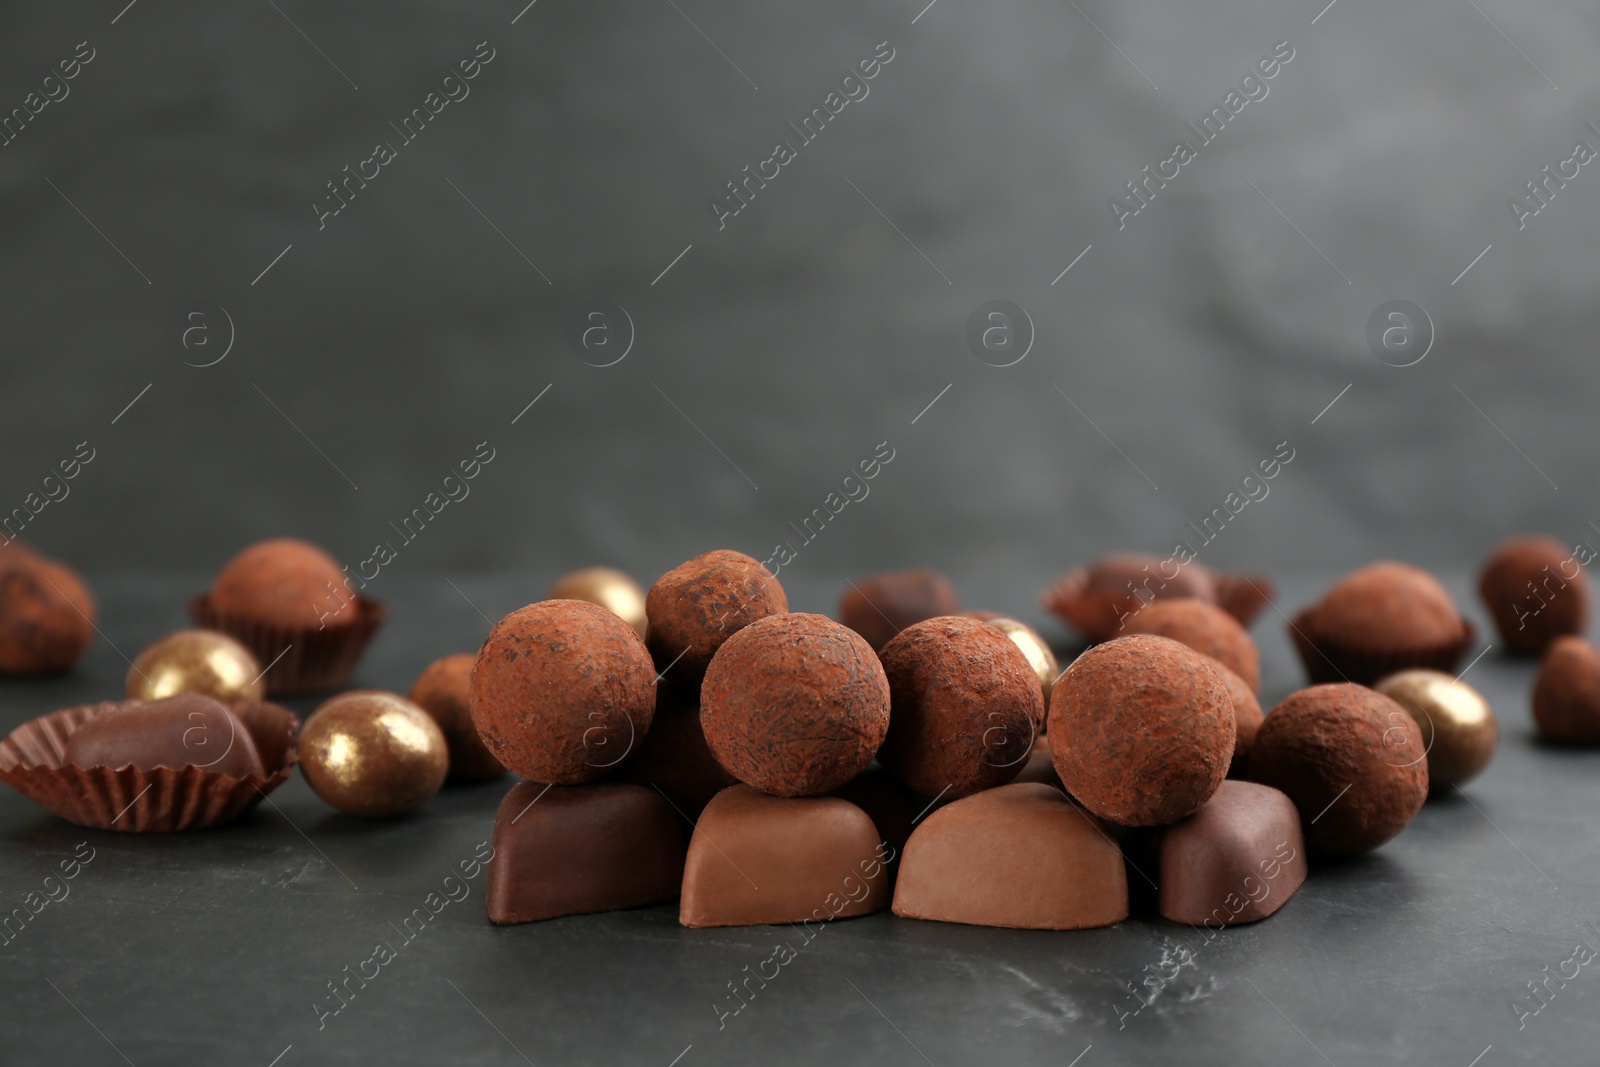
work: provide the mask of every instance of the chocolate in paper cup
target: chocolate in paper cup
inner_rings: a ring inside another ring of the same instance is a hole
[[[1290,636],[1305,669],[1309,684],[1351,682],[1369,687],[1390,674],[1406,669],[1423,668],[1453,674],[1467,650],[1476,640],[1476,627],[1463,618],[1461,635],[1452,641],[1409,647],[1360,646],[1338,641],[1316,633],[1311,625],[1311,607],[1299,612],[1289,625]]]
[[[265,677],[267,695],[300,695],[326,692],[346,688],[365,649],[387,618],[387,610],[381,603],[357,596],[351,601],[357,612],[352,620],[320,629],[311,627],[285,627],[264,622],[251,616],[218,611],[206,592],[189,600],[189,612],[196,625],[226,633],[249,648],[262,664],[268,664]]]
[[[63,762],[68,738],[86,722],[127,705],[123,700],[64,709],[25,723],[0,742],[0,780],[59,817],[89,828],[140,833],[193,831],[221,825],[246,812],[290,777],[297,758],[295,742],[300,720],[289,710],[265,701],[233,708],[256,742],[268,775],[236,777],[192,766],[143,770],[133,766],[80,768]]]

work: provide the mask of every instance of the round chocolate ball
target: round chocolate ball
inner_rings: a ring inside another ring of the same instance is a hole
[[[692,684],[700,681],[717,649],[733,634],[761,618],[788,611],[787,597],[777,579],[756,559],[733,550],[715,550],[685,562],[662,575],[651,588],[645,601],[648,624],[647,644],[658,670],[664,674],[670,669],[675,684]]]
[[[1267,715],[1252,745],[1248,764],[1251,780],[1279,789],[1294,801],[1301,815],[1308,845],[1314,850],[1334,856],[1355,856],[1376,848],[1402,831],[1426,800],[1429,786],[1427,756],[1420,728],[1402,706],[1389,697],[1361,685],[1335,682],[1295,691]]]
[[[840,621],[863,637],[875,651],[881,649],[898,634],[910,626],[927,619],[958,614],[960,610],[958,599],[951,583],[944,575],[926,568],[870,576],[852,583],[841,597],[839,608]]]
[[[890,728],[878,758],[885,768],[917,793],[954,799],[1009,782],[1021,772],[1045,716],[1038,674],[1012,640],[990,624],[964,617],[944,616],[913,624],[885,645],[880,654],[891,697]]]
[[[1087,569],[1084,588],[1089,593],[1133,594],[1134,590],[1146,591],[1157,599],[1197,598],[1213,602],[1216,596],[1214,579],[1208,568],[1194,561],[1176,566],[1176,573],[1169,578],[1166,573],[1169,568],[1167,559],[1153,554],[1114,554],[1103,558]]]
[[[67,566],[13,546],[0,549],[0,673],[23,676],[46,675],[65,671],[80,659],[92,639],[97,612],[96,603],[82,579]]]
[[[866,769],[883,742],[890,723],[889,685],[877,656],[860,635],[823,615],[787,613],[762,618],[729,637],[713,657],[701,690],[701,722],[707,744],[720,764],[740,781],[770,794],[789,797],[819,795],[842,785]]]
[[[445,737],[433,719],[417,705],[391,692],[353,691],[333,698],[321,705],[305,723],[298,740],[299,764],[312,790],[329,805],[348,814],[377,817],[398,815],[416,808],[440,790],[448,772],[448,752]]]
[[[708,746],[700,718],[699,693],[693,690],[663,682],[658,685],[655,713],[648,733],[616,775],[617,780],[653,787],[667,797],[691,824],[716,794],[737,783],[737,779],[722,767]]]
[[[1413,718],[1421,731],[1428,766],[1430,789],[1436,791],[1466,782],[1486,766],[1497,748],[1499,736],[1496,718],[1487,700],[1474,688],[1448,674],[1424,669],[1401,671],[1381,681],[1375,689],[1399,703]]]
[[[1000,630],[1023,654],[1038,678],[1044,707],[1048,707],[1051,691],[1060,670],[1054,651],[1037,631],[1016,619],[987,611],[964,612],[967,617],[976,619]]]
[[[1498,546],[1482,569],[1478,589],[1504,644],[1515,654],[1538,655],[1560,636],[1581,634],[1588,624],[1592,593],[1590,579],[1576,557],[1558,542],[1547,536],[1530,535],[1509,539]]]
[[[1264,715],[1255,692],[1239,675],[1225,667],[1220,667],[1219,672],[1228,689],[1234,712],[1236,732],[1235,747],[1228,774],[1229,778],[1242,778],[1246,776],[1249,752],[1255,737],[1264,719]]]
[[[421,673],[407,697],[431,716],[444,734],[449,755],[448,780],[452,782],[475,782],[493,779],[505,773],[505,769],[485,746],[471,717],[469,706],[470,679],[476,658],[473,654],[455,654],[435,660]]]
[[[340,609],[349,600],[344,573],[332,557],[313,544],[301,540],[284,538],[261,541],[241,551],[220,571],[209,592],[211,607],[224,614],[242,616],[280,628],[316,628],[347,624],[355,620],[355,612]]]
[[[1255,692],[1260,687],[1260,658],[1256,645],[1244,628],[1233,616],[1214,604],[1193,598],[1154,601],[1126,617],[1123,627],[1126,633],[1168,637],[1216,660],[1237,675]]]
[[[645,735],[652,723],[657,675],[643,641],[627,623],[605,608],[584,601],[552,600],[532,604],[509,614],[497,623],[479,651],[471,678],[469,703],[472,719],[487,749],[503,766],[527,779],[549,784],[575,784],[597,779],[619,765]]]
[[[1391,561],[1380,561],[1352,571],[1331,589],[1314,610],[1313,621],[1319,634],[1353,643],[1375,643],[1378,647],[1395,646],[1433,645],[1454,640],[1461,632],[1462,620],[1451,596],[1433,576],[1415,567]]]
[[[1214,794],[1226,776],[1236,743],[1236,724],[1230,692],[1217,662],[1172,639],[1150,635],[1134,635],[1110,640],[1083,653],[1057,681],[1051,700],[1049,727],[1054,765],[1069,793],[1095,815],[1124,826],[1163,826],[1194,813]]]
[[[630,576],[616,569],[598,566],[585,568],[569,573],[558,579],[547,594],[547,599],[566,599],[587,601],[598,604],[612,611],[633,627],[643,637],[646,633],[646,612],[645,593]]]
[[[131,699],[149,701],[158,700],[184,692],[199,693],[229,704],[253,703],[262,700],[265,694],[262,665],[249,650],[229,636],[215,631],[194,629],[174,632],[148,647],[135,658],[125,677],[125,695]]]
[[[1580,636],[1564,636],[1556,639],[1543,658],[1532,695],[1532,714],[1540,737],[1553,743],[1582,746],[1600,745],[1600,652]]]

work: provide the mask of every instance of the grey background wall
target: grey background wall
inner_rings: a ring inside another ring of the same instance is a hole
[[[0,41],[0,108],[10,113],[86,40],[95,57],[0,152],[0,511],[19,506],[85,440],[95,457],[27,526],[25,538],[94,572],[216,566],[246,541],[286,533],[312,538],[355,565],[485,440],[496,458],[389,566],[415,573],[619,562],[647,580],[686,556],[721,545],[765,556],[883,440],[896,457],[791,565],[819,573],[928,563],[953,573],[1046,573],[1117,547],[1165,551],[1284,440],[1296,457],[1201,557],[1218,565],[1341,567],[1384,554],[1442,568],[1470,565],[1498,536],[1527,527],[1600,540],[1594,478],[1599,167],[1583,166],[1522,229],[1506,201],[1583,141],[1600,149],[1600,9],[1579,2],[1234,0],[1220,6],[1125,0],[995,5],[952,0],[757,6],[686,0],[306,4],[299,0],[218,4],[112,1],[11,6]],[[885,40],[895,58],[723,229],[707,203],[773,146]],[[1107,201],[1171,151],[1281,41],[1294,58],[1122,229]],[[1438,335],[1422,363],[1397,369],[1368,350],[1367,319],[1391,298],[1425,307]],[[1025,308],[1037,337],[1020,364],[994,368],[968,350],[968,316],[996,297]],[[627,309],[636,338],[620,364],[591,367],[567,343],[568,321],[605,300]],[[393,130],[482,41],[495,58],[408,144]],[[323,229],[312,205],[382,140],[396,155]]]

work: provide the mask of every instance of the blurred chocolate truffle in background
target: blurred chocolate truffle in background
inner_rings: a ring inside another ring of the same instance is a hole
[[[448,771],[449,756],[444,734],[428,714],[410,701],[388,692],[354,691],[336,696],[320,706],[303,725],[298,744],[301,769],[313,791],[330,806],[349,814],[376,817],[400,815],[419,806],[440,790]]]
[[[1497,721],[1488,702],[1477,690],[1447,673],[1413,668],[1381,680],[1374,689],[1399,703],[1416,722],[1421,731],[1429,772],[1430,790],[1435,792],[1467,782],[1486,766],[1497,748],[1499,736]]]
[[[1216,660],[1237,675],[1255,692],[1260,688],[1260,656],[1254,641],[1236,619],[1216,605],[1193,598],[1154,601],[1126,617],[1123,624],[1123,634],[1148,634],[1170,638]]]
[[[650,589],[645,602],[649,622],[647,644],[659,672],[671,671],[674,684],[699,684],[716,650],[734,633],[763,617],[788,611],[788,601],[778,580],[756,559],[733,550],[714,550],[678,565],[661,576]]]
[[[68,567],[14,543],[0,548],[0,673],[22,676],[48,675],[65,671],[80,659],[92,639],[98,614],[96,604],[85,582]]]
[[[644,638],[646,631],[646,610],[645,593],[634,579],[622,571],[607,567],[595,566],[570,572],[556,581],[547,594],[546,599],[565,599],[587,601],[609,609],[630,625]]]
[[[960,613],[959,601],[952,585],[944,575],[930,569],[922,568],[870,576],[851,583],[840,599],[839,621],[863,637],[874,650],[879,650],[901,631],[923,620]]]
[[[158,700],[184,692],[199,693],[229,704],[260,702],[265,693],[262,666],[250,650],[226,634],[208,630],[181,630],[168,635],[148,647],[135,658],[125,677],[125,695],[132,700]]]
[[[555,600],[539,602],[514,611],[497,622],[477,655],[470,685],[470,713],[485,746],[506,768],[523,777],[548,784],[576,784],[596,779],[616,768],[646,735],[654,714],[657,675],[643,641],[627,623],[605,608],[585,601]]]
[[[1382,560],[1346,574],[1318,603],[1300,612],[1290,624],[1290,634],[1312,683],[1343,681],[1370,686],[1386,675],[1411,667],[1453,671],[1474,635],[1474,629],[1460,614],[1448,591],[1426,571],[1401,563]]]
[[[1532,696],[1532,713],[1540,738],[1554,743],[1578,746],[1600,745],[1600,652],[1580,636],[1564,636],[1556,639],[1543,658]]]
[[[1228,773],[1229,778],[1243,778],[1247,776],[1248,756],[1256,735],[1264,719],[1264,715],[1255,692],[1242,678],[1233,671],[1219,665],[1219,672],[1229,692],[1234,712],[1236,735],[1235,747]]]
[[[1374,849],[1402,831],[1425,802],[1429,788],[1428,765],[1421,730],[1408,712],[1394,700],[1362,685],[1343,683],[1318,685],[1294,692],[1267,715],[1250,750],[1249,764],[1250,780],[1274,787],[1291,797],[1300,812],[1308,845],[1315,851],[1336,856],[1354,856]]]
[[[1141,554],[1119,554],[1103,558],[1091,566],[1070,571],[1043,593],[1043,606],[1075,627],[1090,642],[1101,642],[1119,635],[1123,618],[1154,599],[1196,598],[1212,603],[1216,598],[1215,585],[1210,571],[1197,561],[1179,565],[1176,560]]]
[[[760,619],[728,638],[713,658],[701,690],[701,721],[706,741],[719,763],[740,781],[768,793],[785,798],[821,794],[841,786],[866,770],[884,740],[890,721],[889,686],[877,655],[858,634],[820,614],[784,613]]]
[[[476,656],[464,653],[442,657],[428,665],[411,688],[408,698],[431,716],[444,734],[449,754],[448,781],[465,783],[489,780],[505,773],[505,769],[484,745],[472,720],[469,707],[470,680]]]
[[[282,538],[259,542],[241,551],[219,572],[209,592],[210,606],[220,613],[241,616],[281,628],[327,627],[345,625],[354,621],[356,612],[340,610],[349,596],[343,571],[331,556],[315,545],[298,539]]]
[[[1587,626],[1592,596],[1591,582],[1578,557],[1552,538],[1540,535],[1526,535],[1505,540],[1494,550],[1481,571],[1478,590],[1504,643],[1510,651],[1525,655],[1540,655],[1560,636],[1581,634]]]
[[[265,777],[264,763],[251,732],[233,710],[209,696],[186,693],[154,701],[131,701],[85,722],[66,739],[64,762],[73,766],[119,768],[129,766],[148,771],[163,767],[180,770],[187,766],[235,777]]]
[[[954,799],[1009,782],[1019,774],[1044,721],[1044,707],[1037,673],[1017,645],[995,626],[966,617],[946,616],[925,620],[908,627],[879,650],[892,701],[888,733],[878,757],[883,766],[913,790],[925,796],[940,795]]]
[[[696,690],[663,681],[657,685],[655,712],[648,732],[616,774],[616,780],[653,787],[670,800],[680,816],[692,825],[706,805],[718,793],[738,780],[720,765],[707,744],[701,721],[699,694]]]
[[[1058,680],[1052,696],[1048,727],[1055,766],[1068,792],[1093,814],[1123,826],[1167,825],[1197,811],[1217,790],[1228,771],[1236,742],[1236,725],[1230,692],[1217,662],[1169,638],[1135,634],[1107,642],[1085,651]]]

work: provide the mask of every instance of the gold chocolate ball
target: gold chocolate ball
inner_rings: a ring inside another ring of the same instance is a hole
[[[312,790],[332,807],[350,814],[369,816],[394,816],[413,810],[440,790],[448,770],[448,751],[445,736],[433,719],[420,707],[396,694],[376,691],[353,691],[335,697],[322,704],[308,719],[298,741],[299,763]]]
[[[643,637],[646,630],[646,601],[644,591],[631,577],[621,571],[605,567],[588,567],[562,576],[551,588],[546,599],[564,599],[585,601],[600,605],[623,619]]]
[[[125,678],[125,695],[130,699],[149,701],[159,700],[181,693],[197,693],[234,705],[258,702],[264,698],[265,686],[261,664],[250,650],[229,636],[216,631],[193,629],[172,633],[148,647],[135,659]]]
[[[1462,784],[1479,773],[1492,757],[1498,745],[1498,726],[1492,709],[1483,696],[1470,686],[1444,673],[1423,668],[1399,672],[1380,681],[1375,688],[1401,705],[1420,726],[1428,763],[1430,786],[1435,789]]]
[[[1029,626],[1013,618],[1002,616],[996,616],[982,620],[989,625],[999,629],[1021,650],[1039,679],[1046,707],[1048,708],[1053,685],[1060,672],[1055,655],[1043,638]]]

